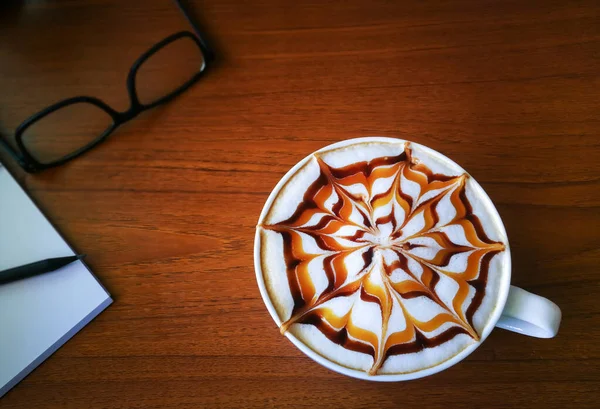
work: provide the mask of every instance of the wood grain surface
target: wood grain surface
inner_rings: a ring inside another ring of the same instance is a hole
[[[2,399],[1,408],[35,408],[368,407],[475,408],[532,407],[598,407],[600,400],[600,305],[598,301],[600,252],[600,2],[575,1],[367,1],[197,0],[192,9],[215,45],[218,62],[204,79],[181,97],[126,124],[95,150],[61,168],[34,175],[24,174],[4,151],[0,156],[76,250],[87,253],[89,265],[113,295],[116,302]],[[339,376],[311,361],[279,334],[260,297],[253,271],[253,237],[256,220],[270,191],[287,170],[308,153],[335,141],[367,135],[401,137],[430,146],[457,161],[481,183],[497,206],[507,228],[513,254],[513,284],[554,300],[564,311],[560,334],[553,340],[533,339],[498,329],[466,360],[439,374],[416,381],[386,385]],[[127,109],[125,78],[131,63],[156,41],[188,26],[172,2],[165,0],[12,1],[0,5],[0,128],[9,136],[23,119],[52,102],[75,95],[95,95],[118,109]]]

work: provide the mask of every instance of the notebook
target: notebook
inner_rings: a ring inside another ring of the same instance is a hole
[[[0,285],[0,397],[21,380],[87,324],[112,302],[110,296],[82,261],[77,261],[59,270],[6,284]],[[14,267],[49,258],[74,255],[73,251],[49,222],[7,170],[0,164],[0,271]]]

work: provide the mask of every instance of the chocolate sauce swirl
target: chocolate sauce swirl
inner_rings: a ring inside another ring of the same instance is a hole
[[[474,326],[473,318],[485,298],[491,259],[505,249],[503,243],[490,240],[466,195],[467,175],[451,176],[435,173],[412,157],[411,147],[407,144],[400,155],[380,157],[338,168],[331,167],[315,154],[320,173],[306,190],[300,203],[289,218],[280,222],[259,226],[281,235],[287,279],[293,302],[292,314],[281,326],[282,334],[294,324],[306,324],[314,326],[330,341],[349,350],[370,355],[374,363],[367,373],[375,375],[389,357],[418,352],[441,345],[462,334],[478,341],[481,335]],[[348,297],[355,302],[376,304],[381,312],[382,327],[380,334],[363,328],[352,321],[352,308],[343,314],[329,307],[329,302],[339,297]],[[406,303],[420,297],[437,306],[438,314],[426,320],[419,319]],[[441,277],[456,282],[457,289],[450,304],[438,294]],[[327,283],[324,289],[318,290],[308,267],[318,261]],[[466,260],[464,271],[454,272],[449,267],[453,258],[459,256]],[[391,317],[395,308],[407,325],[400,330],[392,326]],[[442,221],[440,207],[443,200],[453,208],[453,216]],[[448,228],[460,228],[468,245],[450,237]],[[375,182],[384,180],[390,185],[383,191],[373,193]],[[307,250],[307,240],[312,240],[319,252]],[[410,192],[403,188],[409,183],[419,188]],[[351,272],[347,260],[354,254],[354,261]],[[360,186],[364,193],[356,193],[355,186]],[[421,253],[429,247],[435,251]]]

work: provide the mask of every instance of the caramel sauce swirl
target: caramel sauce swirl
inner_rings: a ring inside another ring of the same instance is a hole
[[[294,324],[306,324],[314,326],[330,341],[346,349],[370,355],[374,362],[368,373],[374,375],[390,356],[413,353],[438,346],[461,334],[478,341],[482,335],[475,329],[473,318],[485,296],[491,259],[506,248],[503,243],[491,240],[486,234],[480,220],[474,212],[466,193],[467,175],[451,176],[435,173],[412,156],[410,145],[406,144],[404,151],[396,156],[384,156],[338,168],[330,167],[316,153],[315,158],[319,166],[319,175],[304,192],[303,199],[289,218],[275,224],[262,224],[262,228],[276,232],[281,235],[287,280],[293,301],[291,315],[280,327],[283,334]],[[327,303],[339,297],[346,297],[366,303],[376,304],[381,313],[382,328],[380,333],[365,329],[353,322],[352,307],[345,313],[337,312]],[[407,306],[408,302],[422,297],[438,306],[436,315],[423,321]],[[450,302],[438,293],[441,278],[455,282],[456,290]],[[327,282],[324,289],[317,289],[309,267],[317,262]],[[451,268],[452,259],[458,256],[466,260],[464,270],[457,272]],[[394,308],[405,322],[404,328],[392,327],[391,318]],[[449,234],[450,229],[459,229],[465,236],[460,240]],[[313,240],[318,251],[305,249],[307,239]],[[352,259],[353,273],[349,271],[349,256],[361,255]],[[441,205],[453,210],[441,216]],[[374,193],[376,183],[386,189]],[[409,184],[414,187],[411,193],[402,187]]]

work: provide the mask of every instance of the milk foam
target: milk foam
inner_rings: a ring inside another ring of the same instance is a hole
[[[508,252],[502,250],[508,242],[497,214],[481,188],[463,169],[428,149],[416,144],[384,141],[352,144],[344,147],[320,151],[308,158],[282,186],[259,222],[260,258],[261,273],[270,299],[276,311],[279,325],[322,356],[345,367],[377,374],[410,373],[439,365],[480,340],[490,329],[492,316],[498,311],[498,289],[508,276]],[[370,174],[381,172],[381,178],[372,176],[370,187],[358,181],[335,178],[335,172],[361,162],[372,163],[378,160],[383,163]],[[323,200],[318,207],[310,206],[298,213],[306,193],[331,169],[329,176],[337,184],[325,184],[314,194]],[[395,187],[411,200],[395,199],[370,209],[368,201]],[[482,227],[483,234],[474,234],[470,223],[459,218],[465,198]],[[482,280],[482,267],[486,265],[483,298],[478,301],[475,286],[468,283]],[[335,206],[343,197],[347,199],[340,208],[341,216],[335,216]],[[445,249],[444,236],[454,245]],[[432,223],[431,207],[438,221],[428,227]],[[385,161],[395,157],[401,158],[390,165]],[[363,346],[371,348],[371,352],[360,351]],[[403,152],[409,152],[409,157],[401,160]],[[432,276],[437,276],[437,284],[432,284]],[[471,305],[476,305],[476,311],[468,310]],[[375,223],[391,214],[383,223]],[[354,237],[361,230],[362,237]]]

